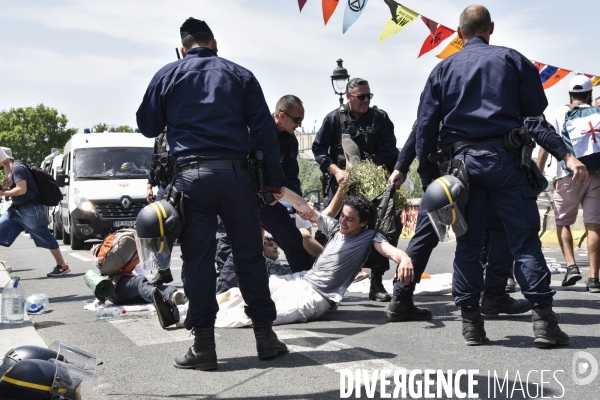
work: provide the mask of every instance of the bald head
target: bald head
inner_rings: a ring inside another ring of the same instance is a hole
[[[489,12],[486,7],[476,4],[468,6],[461,14],[459,21],[459,32],[463,40],[466,41],[475,36],[480,36],[486,38],[489,42],[489,36],[493,30],[493,23]]]

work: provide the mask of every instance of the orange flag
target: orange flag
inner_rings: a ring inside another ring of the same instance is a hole
[[[569,70],[563,69],[559,69],[543,83],[543,87],[544,89],[548,89],[568,75],[571,71]]]
[[[437,58],[444,59],[453,54],[463,49],[464,46],[462,41],[457,35],[440,54],[436,56]]]
[[[547,65],[536,61],[532,61],[532,62],[536,68],[537,66],[538,72],[541,72],[546,66]]]
[[[339,3],[339,0],[322,0],[322,2],[323,16],[325,25],[327,24],[330,18],[334,12]]]

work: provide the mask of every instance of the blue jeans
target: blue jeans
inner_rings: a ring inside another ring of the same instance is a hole
[[[48,229],[49,222],[43,205],[39,204],[30,204],[22,206],[12,205],[0,218],[0,245],[10,247],[21,232],[26,229],[31,235],[36,246],[52,250],[60,248],[58,243]]]

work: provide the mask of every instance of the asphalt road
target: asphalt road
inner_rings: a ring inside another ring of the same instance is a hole
[[[560,315],[560,325],[571,337],[571,346],[543,351],[534,347],[530,312],[523,316],[486,319],[486,329],[490,343],[479,347],[466,347],[462,341],[459,313],[450,296],[415,296],[417,305],[429,307],[435,316],[430,322],[388,323],[384,313],[387,304],[370,302],[365,294],[349,293],[337,311],[331,311],[315,322],[274,327],[278,334],[290,347],[291,353],[270,361],[258,361],[252,329],[217,329],[218,371],[208,372],[176,369],[171,365],[175,356],[184,353],[193,341],[188,332],[182,329],[162,330],[155,316],[147,312],[133,313],[113,320],[95,321],[93,312],[84,310],[84,305],[94,299],[83,280],[84,273],[91,268],[90,243],[86,243],[86,250],[72,251],[68,246],[60,246],[73,272],[61,278],[47,278],[45,274],[53,268],[53,259],[47,250],[36,248],[24,233],[10,248],[0,248],[0,258],[7,261],[21,278],[27,294],[46,293],[51,301],[51,312],[31,318],[38,332],[47,344],[59,340],[98,356],[104,363],[98,367],[100,399],[198,399],[207,398],[232,399],[340,399],[340,370],[366,370],[370,376],[379,370],[409,371],[432,369],[454,374],[461,370],[475,370],[473,392],[480,398],[535,398],[598,399],[600,376],[587,385],[575,385],[572,373],[574,364],[581,378],[594,368],[594,361],[576,362],[572,359],[578,350],[588,352],[596,359],[600,359],[600,339],[597,328],[600,318],[599,295],[588,294],[583,283],[569,288],[560,287],[561,275],[553,275],[553,285],[556,289],[555,310]],[[434,252],[427,273],[451,272],[455,245],[442,242]],[[177,286],[181,287],[179,250],[176,246],[173,264]],[[377,384],[374,397],[379,398],[394,390],[394,377],[384,391]],[[548,262],[562,262],[560,251],[545,249]],[[588,272],[587,255],[580,250],[577,257],[585,277]],[[467,390],[468,380],[464,375],[454,389]],[[494,374],[498,375],[500,384],[507,373],[504,389],[494,383]],[[451,397],[442,392],[437,398],[460,398],[456,390]],[[433,375],[432,393],[436,395],[437,378]],[[398,247],[405,248],[408,241],[402,241]],[[360,398],[368,398],[363,387]]]

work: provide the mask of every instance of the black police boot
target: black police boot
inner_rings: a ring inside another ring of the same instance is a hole
[[[582,279],[582,276],[576,264],[567,267],[567,271],[562,282],[562,286],[570,286],[575,285],[576,282]]]
[[[275,357],[288,352],[287,345],[278,339],[276,334],[272,329],[272,322],[253,322],[253,328],[256,340],[256,345],[259,359],[262,360]]]
[[[532,313],[532,317],[534,336],[535,336],[534,345],[543,348],[554,346],[564,346],[569,344],[569,337],[566,333],[562,331],[558,325],[558,316],[552,311],[552,305],[541,305],[535,304]]]
[[[382,274],[378,272],[372,271],[371,274],[371,281],[370,286],[369,299],[373,301],[384,302],[390,302],[392,297],[386,290],[383,285],[382,280]]]
[[[432,315],[428,309],[423,308],[419,308],[414,305],[412,297],[407,297],[393,296],[393,297],[386,311],[386,315],[389,321],[393,322],[414,321],[418,321],[431,319]]]
[[[215,349],[214,327],[207,328],[193,328],[192,333],[194,336],[194,344],[189,349],[187,353],[181,356],[176,357],[174,364],[175,367],[181,369],[195,369],[205,371],[210,370],[214,370],[218,368],[217,357]]]
[[[158,288],[154,288],[152,292],[152,297],[153,301],[157,314],[161,327],[164,329],[179,322],[179,312],[177,306],[174,301],[164,299],[163,295]]]
[[[514,293],[516,290],[516,283],[514,277],[514,264],[512,265],[509,272],[509,277],[508,277],[505,291],[508,293]]]
[[[478,307],[473,310],[474,307],[469,307],[467,308],[461,308],[462,326],[462,333],[466,346],[473,346],[482,345],[487,340],[486,333],[484,329],[484,321],[482,316]]]
[[[162,270],[158,270],[157,274],[154,278],[150,283],[155,286],[156,286],[172,282],[173,281],[173,277],[170,268],[169,268]]]
[[[530,302],[525,299],[521,299],[517,300],[513,298],[507,293],[497,295],[484,293],[481,303],[481,313],[487,316],[496,316],[499,314],[521,314],[531,310],[532,307]]]

